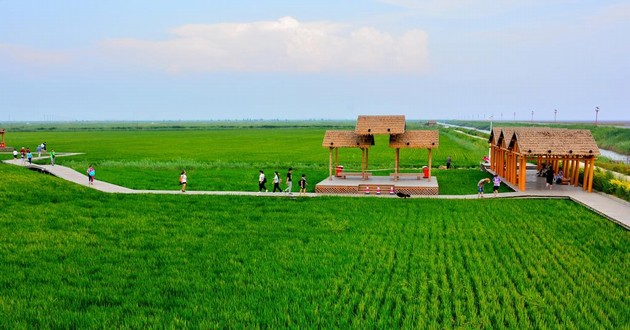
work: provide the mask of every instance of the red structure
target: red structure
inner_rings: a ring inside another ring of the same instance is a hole
[[[1,128],[0,129],[0,135],[1,139],[0,144],[0,148],[4,148],[6,147],[4,137],[6,130]]]

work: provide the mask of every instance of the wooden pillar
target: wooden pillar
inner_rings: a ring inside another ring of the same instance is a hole
[[[428,181],[431,181],[431,177],[432,161],[432,150],[430,147],[428,150]]]
[[[399,165],[399,158],[400,148],[396,148],[395,151],[395,172],[394,181],[398,181]]]
[[[589,169],[589,173],[588,192],[591,193],[592,191],[593,182],[594,176],[594,167],[595,159],[594,157],[590,159],[591,166],[590,164]]]
[[[519,184],[519,188],[522,192],[526,190],[526,159],[527,158],[522,155],[520,157],[520,165]]]
[[[329,179],[332,180],[333,180],[333,177],[332,173],[333,169],[332,162],[333,164],[332,160],[333,156],[332,156],[334,147],[333,149],[332,147],[330,148],[329,149]]]
[[[537,159],[537,172],[540,172],[542,168],[542,160],[541,156],[538,156]]]
[[[515,156],[511,151],[510,156],[510,170],[511,182],[515,185],[517,185],[516,170],[516,158]]]
[[[589,168],[590,166],[590,162],[588,159],[584,159],[584,167],[583,186],[583,190],[586,190],[588,186],[588,177],[590,172]]]
[[[370,150],[369,148],[365,148],[365,171],[363,171],[362,179],[365,180],[367,180],[367,174],[364,172],[367,172],[369,167],[369,158]]]
[[[502,177],[507,178],[507,162],[508,156],[505,151],[505,149],[501,149],[501,165],[499,168]]]
[[[494,145],[491,144],[491,151],[490,168],[491,170],[496,172],[496,157],[495,152],[496,154],[496,149]]]
[[[338,165],[338,160],[339,148],[335,148],[335,166],[336,168],[339,164]]]

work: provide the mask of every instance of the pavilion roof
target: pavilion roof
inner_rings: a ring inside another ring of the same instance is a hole
[[[332,130],[328,130],[325,134],[322,146],[332,148],[351,147],[358,148],[368,148],[374,145],[374,140],[373,136],[364,136],[356,134],[352,131]]]
[[[490,135],[488,142],[489,143],[493,145],[495,145],[497,144],[502,131],[502,128],[500,127],[495,127],[491,130]]]
[[[590,130],[582,130],[558,128],[516,128],[510,140],[509,146],[512,150],[517,144],[520,152],[529,156],[599,156],[600,152]]]
[[[394,148],[437,148],[439,145],[439,132],[436,130],[413,130],[400,134],[390,135],[389,147]]]
[[[358,116],[356,127],[354,132],[359,135],[391,134],[401,134],[405,132],[406,123],[404,115],[381,115],[377,116],[367,115]]]

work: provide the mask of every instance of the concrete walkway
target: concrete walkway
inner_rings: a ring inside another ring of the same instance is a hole
[[[520,192],[517,188],[510,185],[514,192],[498,194],[498,198],[563,198],[570,199],[613,221],[626,229],[630,231],[630,203],[606,194],[595,192],[591,193],[585,192],[582,188],[565,185],[554,185],[552,190],[545,189],[545,180],[536,176],[535,171],[528,171],[527,180],[527,192]],[[311,197],[324,196],[323,194],[307,193],[301,196],[297,192],[290,195],[283,193],[267,193],[236,191],[188,191],[184,194],[179,190],[135,190],[105,182],[96,179],[94,185],[89,187],[103,192],[112,193],[137,194],[176,194],[199,195],[231,195],[277,197],[296,197],[300,196]],[[21,159],[15,160],[11,159],[3,162],[10,164],[21,166],[42,172],[51,174],[55,176],[78,184],[88,186],[88,179],[86,174],[80,173],[68,167],[56,165],[23,164]],[[413,196],[413,198],[456,199],[478,199],[477,193],[469,195],[448,195],[426,196]],[[385,194],[378,196],[372,195],[366,196],[359,194],[355,195],[330,195],[332,196],[357,197],[392,198],[398,197]],[[486,194],[485,199],[496,198],[491,194]],[[66,153],[67,154],[56,154],[60,157],[75,155]]]

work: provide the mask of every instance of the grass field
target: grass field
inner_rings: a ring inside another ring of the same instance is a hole
[[[546,328],[621,329],[630,326],[630,232],[567,200],[415,200],[364,198],[311,198],[297,199],[213,196],[151,195],[108,195],[58,179],[0,163],[0,250],[0,328],[15,329],[48,328],[269,328],[291,327],[312,328]]]
[[[258,170],[262,169],[271,178],[274,171],[278,171],[283,179],[288,167],[293,167],[296,180],[302,174],[306,174],[309,183],[308,191],[314,191],[316,184],[328,176],[328,150],[321,146],[326,128],[308,126],[299,128],[280,126],[268,128],[244,128],[202,127],[198,129],[176,130],[140,129],[108,130],[44,130],[11,133],[9,143],[16,146],[33,147],[46,140],[49,149],[68,152],[82,152],[86,155],[57,159],[57,164],[68,166],[82,173],[91,163],[96,166],[97,179],[136,189],[177,189],[179,173],[185,168],[188,173],[190,190],[222,190],[257,191]],[[482,141],[469,138],[449,130],[440,130],[440,147],[433,152],[434,166],[445,164],[447,156],[451,156],[455,167],[469,169],[477,167],[483,155],[487,153],[487,144]],[[441,186],[440,194],[472,194],[476,192],[475,185],[484,175],[477,170],[471,171],[459,170],[455,173],[435,171]],[[388,136],[377,136],[375,145],[370,152],[370,169],[377,175],[388,175],[393,172],[395,151],[388,148]],[[418,172],[428,161],[428,152],[424,150],[401,150],[401,171]],[[361,152],[357,149],[341,149],[339,155],[341,164],[349,171],[358,171],[361,165]],[[510,191],[506,186],[500,191]],[[327,129],[339,129],[334,125]]]

